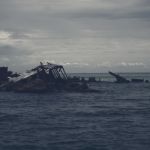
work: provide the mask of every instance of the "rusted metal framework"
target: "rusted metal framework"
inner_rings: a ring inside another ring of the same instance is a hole
[[[40,77],[40,78],[49,80],[54,81],[67,80],[68,78],[66,73],[62,65],[59,65],[48,63],[45,65],[41,62],[40,65],[29,71],[37,72],[37,75],[41,76]]]

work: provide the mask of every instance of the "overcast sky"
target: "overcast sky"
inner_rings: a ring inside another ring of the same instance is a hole
[[[36,65],[41,61],[62,64],[68,72],[106,72],[109,70],[120,72],[131,72],[129,71],[137,72],[141,71],[150,72],[150,0],[0,0],[0,66],[9,66],[10,69],[21,72],[27,69],[29,69]]]

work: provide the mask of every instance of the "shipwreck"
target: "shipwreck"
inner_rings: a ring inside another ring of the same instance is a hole
[[[129,80],[124,77],[120,75],[109,71],[109,74],[113,76],[114,78],[115,76],[116,81],[114,82],[119,83],[145,83],[143,82],[147,83],[150,81],[147,80],[134,78],[130,80]]]
[[[38,93],[43,92],[65,91],[85,92],[95,92],[98,90],[94,90],[90,89],[85,81],[81,82],[75,82],[74,79],[73,79],[69,77],[68,76],[63,66],[62,65],[52,64],[51,63],[43,64],[41,61],[40,65],[28,71],[21,75],[18,75],[9,77],[9,80],[5,81],[4,83],[0,85],[0,90],[2,91],[6,91],[25,92],[34,92]]]
[[[109,74],[116,78],[116,83],[129,83],[130,81],[124,77],[118,74],[114,73],[110,71],[109,70]]]

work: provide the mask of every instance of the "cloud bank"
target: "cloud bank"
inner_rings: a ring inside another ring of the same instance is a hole
[[[150,53],[150,45],[149,41],[150,37],[150,18],[149,20],[150,12],[150,4],[149,0],[128,0],[124,1],[116,0],[69,0],[25,0],[27,1],[19,0],[1,0],[0,3],[0,66],[7,65],[11,68],[18,71],[22,71],[35,65],[41,61],[49,61],[65,65],[65,68],[70,72],[105,72],[111,69],[117,71],[122,71],[126,72],[131,71],[150,71],[150,62],[148,57]]]

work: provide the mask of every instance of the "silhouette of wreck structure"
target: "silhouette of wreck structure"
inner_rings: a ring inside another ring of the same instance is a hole
[[[7,91],[26,92],[43,92],[62,91],[68,91],[87,92],[92,92],[95,90],[90,90],[87,85],[86,82],[76,82],[70,78],[68,78],[67,74],[65,71],[64,67],[61,65],[54,64],[48,63],[45,66],[41,61],[40,65],[28,71],[22,75],[15,77],[10,78],[10,81],[5,84],[3,84],[0,86],[0,90],[3,91]]]
[[[34,78],[34,77],[37,78],[41,79],[47,82],[53,82],[57,83],[64,82],[68,79],[67,75],[62,65],[58,65],[49,63],[46,64],[48,65],[44,65],[41,61],[40,65],[34,68],[27,72],[32,74],[30,76]],[[27,76],[26,78],[28,78]]]
[[[7,81],[8,79],[8,67],[0,67],[0,82]]]
[[[118,74],[111,72],[108,73],[117,79],[116,80],[115,82],[118,83],[141,83],[145,82],[147,83],[150,81],[147,80],[134,78],[130,80],[129,80],[122,76]]]
[[[9,79],[9,78],[13,77],[17,77],[20,75],[16,73],[11,72],[13,71],[8,71],[8,67],[0,67],[0,84],[1,84],[8,81]]]
[[[128,83],[131,82],[124,77],[119,75],[120,74],[116,74],[114,73],[109,71],[109,74],[116,78],[116,83]]]

